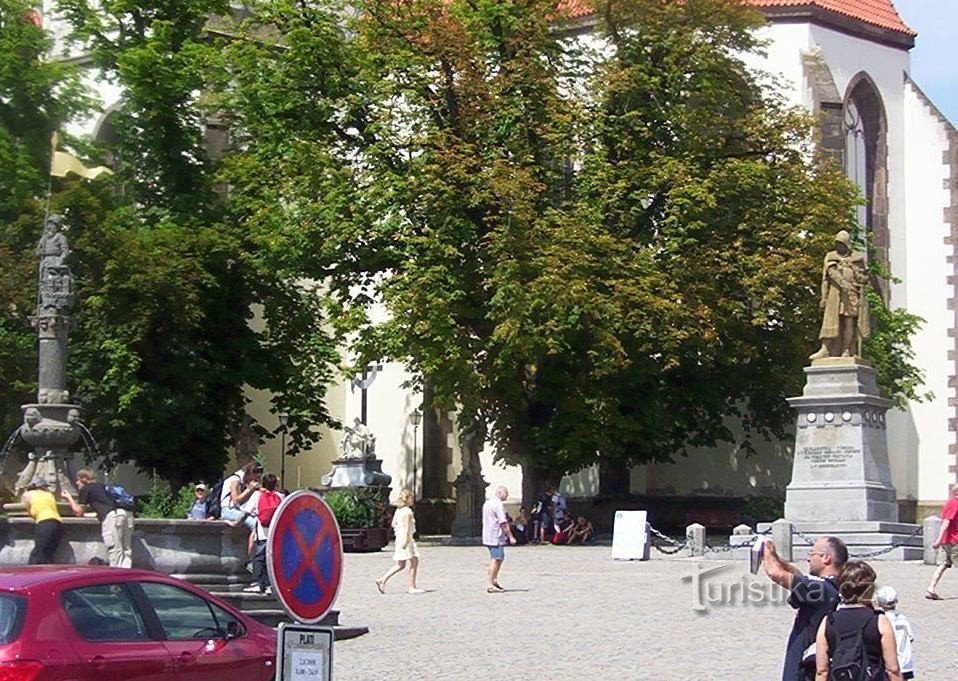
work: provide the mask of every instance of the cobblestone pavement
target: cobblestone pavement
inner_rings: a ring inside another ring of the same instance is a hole
[[[648,562],[612,562],[610,546],[569,547],[531,546],[508,548],[500,580],[508,593],[486,594],[484,576],[488,555],[482,546],[420,546],[422,560],[419,584],[428,593],[409,596],[404,573],[392,578],[385,595],[379,595],[373,582],[390,564],[392,546],[378,554],[346,554],[343,584],[337,602],[343,624],[368,625],[370,634],[335,645],[335,681],[484,680],[661,679],[777,681],[793,612],[763,574],[749,576],[745,562],[702,561],[656,555]],[[917,679],[948,681],[958,678],[958,571],[947,572],[940,588],[945,601],[930,602],[921,597],[933,568],[914,562],[874,562],[881,584],[891,584],[899,591],[902,609],[916,628]],[[696,602],[692,581],[682,577],[696,571],[701,568],[728,567],[701,577],[702,597]]]

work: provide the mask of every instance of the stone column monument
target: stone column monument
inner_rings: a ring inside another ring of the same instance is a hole
[[[805,368],[806,382],[802,395],[787,400],[796,411],[796,433],[792,478],[786,490],[785,519],[805,535],[833,534],[844,538],[852,553],[863,553],[906,544],[873,559],[909,559],[921,556],[921,538],[909,537],[917,526],[899,523],[896,491],[891,482],[886,429],[886,413],[894,404],[879,393],[876,371],[858,355],[869,330],[866,291],[868,278],[863,255],[852,250],[848,233],[843,230],[836,235],[836,248],[825,256],[822,278],[823,321],[820,333],[821,348],[810,357],[811,365]],[[796,549],[805,542],[795,542]]]
[[[63,219],[58,214],[47,217],[42,236],[37,248],[39,281],[37,311],[31,321],[38,332],[39,346],[37,403],[22,405],[23,424],[18,431],[23,440],[34,449],[29,453],[27,466],[20,472],[16,484],[18,494],[33,478],[44,478],[57,493],[64,488],[74,492],[66,462],[72,457],[71,448],[81,438],[80,407],[72,403],[66,385],[68,334],[71,322],[70,311],[74,302],[74,281],[67,259],[71,252],[66,236],[62,233]]]
[[[459,440],[462,463],[462,469],[453,484],[456,491],[456,502],[455,515],[451,528],[452,537],[461,539],[479,537],[482,533],[481,511],[485,500],[485,490],[489,483],[483,479],[479,454],[483,448],[486,435],[485,429],[480,423],[472,426],[466,426],[459,432]]]

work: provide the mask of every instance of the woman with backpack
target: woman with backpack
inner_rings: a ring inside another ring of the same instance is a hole
[[[266,553],[269,527],[276,510],[282,502],[284,495],[277,491],[278,479],[274,473],[267,473],[262,478],[262,486],[254,493],[249,502],[251,509],[250,517],[255,519],[255,527],[250,536],[251,543],[250,547],[253,582],[242,591],[246,592],[257,592],[268,595],[273,595],[268,572]]]
[[[872,600],[875,590],[876,573],[865,561],[853,560],[845,564],[837,580],[840,602],[836,610],[823,619],[817,633],[816,650],[825,652],[816,656],[816,681],[903,681],[898,661],[895,633],[886,615],[873,609]]]

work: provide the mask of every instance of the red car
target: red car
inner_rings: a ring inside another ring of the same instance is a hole
[[[277,632],[189,583],[159,573],[106,567],[59,566],[0,567],[0,681],[233,681],[268,681],[273,678]]]

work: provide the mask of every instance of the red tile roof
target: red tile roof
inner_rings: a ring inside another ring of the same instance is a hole
[[[879,27],[914,37],[916,33],[905,24],[895,8],[892,0],[744,0],[759,8],[816,8],[835,13]],[[593,12],[588,0],[566,0],[565,4],[572,18],[586,17]]]

